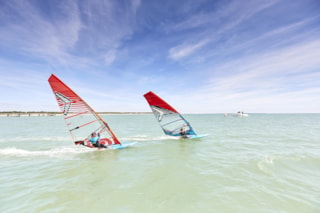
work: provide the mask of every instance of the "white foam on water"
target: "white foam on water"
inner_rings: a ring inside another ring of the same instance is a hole
[[[155,141],[172,140],[176,140],[180,139],[179,137],[163,136],[159,136],[153,137],[155,136],[141,135],[135,135],[137,136],[126,137],[120,138],[120,141]]]
[[[70,142],[70,137],[64,137],[60,136],[48,137],[44,136],[40,137],[39,136],[35,136],[33,137],[20,137],[4,138],[0,139],[0,142],[15,142],[32,141],[67,141],[69,140]]]
[[[283,160],[298,161],[302,159],[304,157],[302,156],[295,156],[277,155],[268,155],[260,161],[258,163],[258,168],[262,171],[268,173],[268,168],[275,166],[276,162],[279,161]]]
[[[90,152],[95,150],[93,150],[85,148],[73,147],[75,148],[69,147],[64,147],[56,148],[48,150],[39,150],[39,151],[20,149],[13,147],[8,148],[0,149],[0,155],[7,156],[16,156],[20,157],[37,156],[48,156],[53,157],[67,155],[72,154],[76,154]]]

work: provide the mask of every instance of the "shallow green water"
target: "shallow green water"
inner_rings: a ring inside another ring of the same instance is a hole
[[[122,142],[137,141],[136,146],[121,150],[95,151],[84,147],[74,146],[67,131],[62,117],[0,117],[0,212],[211,212],[320,212],[320,114],[252,114],[247,117],[241,118],[219,115],[185,115],[198,134],[209,133],[207,137],[196,140],[184,140],[174,139],[164,136],[153,115],[109,115],[103,116],[118,137]]]

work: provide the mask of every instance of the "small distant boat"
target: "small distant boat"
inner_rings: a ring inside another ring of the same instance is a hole
[[[154,93],[150,91],[149,93],[143,94],[153,112],[154,115],[156,119],[160,125],[165,134],[171,136],[177,136],[181,138],[190,139],[200,138],[203,137],[207,136],[207,134],[199,135],[195,133],[195,132],[187,120],[177,111],[171,106]]]
[[[100,143],[109,149],[120,149],[125,148],[132,145],[136,143],[136,142],[122,144],[118,139],[109,126],[90,106],[71,89],[58,78],[52,74],[48,80],[59,106],[63,114],[65,121],[73,140],[76,145],[83,145],[90,148],[100,148],[92,146],[90,143],[88,143],[91,133],[95,133],[101,136]]]
[[[232,115],[235,117],[248,117],[248,114],[247,114],[243,112],[240,112],[240,111]]]

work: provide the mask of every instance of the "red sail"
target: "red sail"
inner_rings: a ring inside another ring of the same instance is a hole
[[[48,80],[60,108],[64,116],[65,121],[67,126],[74,141],[87,140],[89,136],[92,132],[96,132],[102,134],[107,133],[111,140],[115,144],[121,144],[120,142],[108,125],[91,107],[71,89],[58,78],[52,74]]]
[[[151,91],[143,95],[149,104],[157,121],[158,121],[162,129],[166,135],[175,136],[193,136],[197,135],[192,128],[188,121],[177,111],[171,106],[155,94]]]
[[[151,91],[145,94],[144,95],[144,96],[151,107],[152,106],[158,106],[158,107],[166,109],[176,113],[178,113],[174,108],[167,103],[154,93]]]

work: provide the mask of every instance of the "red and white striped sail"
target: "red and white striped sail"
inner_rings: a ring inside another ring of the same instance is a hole
[[[197,135],[187,120],[176,110],[170,105],[154,93],[150,91],[150,92],[144,94],[144,96],[153,112],[153,113],[165,134],[167,135],[174,136],[181,136],[181,130],[183,129],[185,132],[185,136],[195,136]]]
[[[121,144],[106,122],[81,98],[77,94],[58,78],[52,74],[48,80],[60,108],[62,112],[67,126],[74,142],[79,141],[86,141],[92,132],[100,133],[102,138],[108,138],[111,143],[116,144]]]

